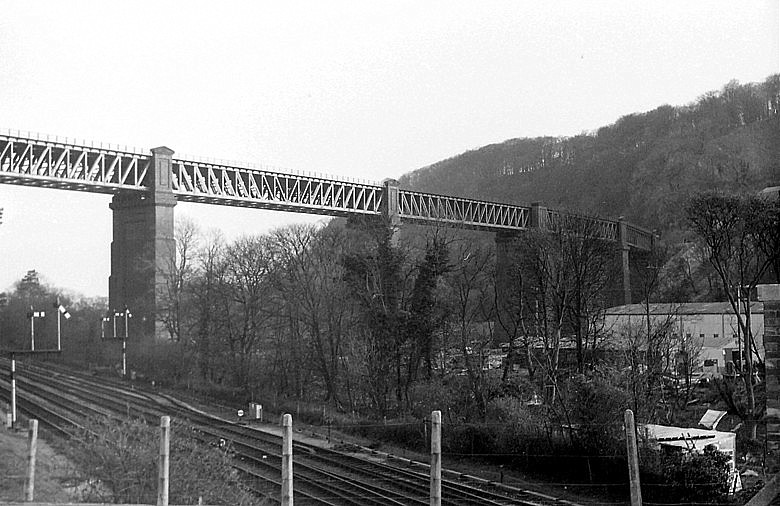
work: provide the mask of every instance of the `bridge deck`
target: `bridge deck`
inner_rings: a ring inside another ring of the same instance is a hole
[[[386,189],[380,185],[207,162],[172,158],[171,174],[173,194],[180,201],[336,216],[365,215],[382,215],[386,204]],[[0,134],[0,183],[110,194],[122,192],[150,192],[152,155],[136,149],[100,143],[76,143],[73,139],[17,133]],[[496,231],[519,231],[538,225],[531,223],[532,207],[484,201],[398,189],[397,214],[403,221]],[[546,209],[542,219],[549,229],[575,228],[577,222],[595,224],[601,237],[614,241],[620,240],[620,222]],[[653,238],[650,232],[634,225],[624,223],[626,235],[622,240],[630,247],[649,250],[652,246]]]

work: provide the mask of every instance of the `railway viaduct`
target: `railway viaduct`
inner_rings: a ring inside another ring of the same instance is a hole
[[[0,183],[108,194],[113,195],[110,207],[113,212],[113,240],[111,246],[111,272],[109,280],[109,303],[112,310],[131,308],[144,336],[165,337],[165,330],[156,317],[161,305],[168,263],[174,249],[174,209],[178,201],[347,217],[366,216],[384,217],[396,230],[402,223],[435,224],[488,231],[496,234],[498,279],[508,263],[508,253],[519,234],[528,229],[554,229],[564,222],[584,220],[595,226],[602,239],[619,243],[622,300],[616,302],[631,303],[630,264],[631,252],[652,250],[653,234],[628,222],[575,215],[547,208],[539,204],[524,206],[403,190],[394,179],[379,185],[321,176],[296,174],[174,157],[174,150],[161,146],[146,152],[110,144],[78,142],[73,139],[18,132],[0,133]]]

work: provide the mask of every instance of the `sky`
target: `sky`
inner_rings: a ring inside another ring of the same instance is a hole
[[[219,1],[0,1],[0,129],[23,130],[145,148],[167,145],[177,156],[194,155],[379,182],[484,145],[520,137],[577,135],[613,123],[623,115],[651,110],[663,104],[684,105],[734,79],[742,83],[761,81],[780,70],[780,13],[777,0],[594,1],[313,1],[309,2]],[[0,207],[5,208],[0,233],[0,291],[8,289],[33,268],[51,285],[85,296],[107,295],[110,266],[111,218],[108,195],[0,185]],[[174,212],[197,223],[205,231],[216,229],[229,239],[294,223],[323,221],[323,217],[183,203]]]

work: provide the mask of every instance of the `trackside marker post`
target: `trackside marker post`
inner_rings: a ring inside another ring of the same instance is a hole
[[[442,495],[441,494],[441,472],[442,468],[441,455],[441,411],[432,411],[431,418],[431,454],[430,477],[430,506],[441,506]]]
[[[11,370],[10,374],[11,386],[11,427],[15,426],[17,416],[16,395],[16,379],[15,375],[16,369],[16,363],[15,354],[11,352]]]
[[[282,479],[281,506],[293,506],[293,472],[292,449],[292,416],[289,414],[283,414],[283,435],[282,468]]]
[[[634,414],[629,408],[625,412],[625,424],[628,464],[630,486],[631,506],[642,506],[642,502],[640,482],[638,455]]]
[[[25,501],[30,502],[34,500],[34,491],[35,473],[37,446],[38,420],[34,419],[29,419],[29,425],[28,440],[29,440],[27,473],[25,483]]]
[[[160,427],[160,444],[158,482],[158,489],[157,506],[168,506],[169,486],[169,464],[170,456],[169,452],[170,446],[170,416],[162,416]]]

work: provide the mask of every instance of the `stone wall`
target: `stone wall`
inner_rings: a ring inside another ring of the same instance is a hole
[[[758,285],[758,299],[764,302],[764,339],[765,353],[767,402],[766,411],[767,433],[769,450],[773,452],[780,452],[780,284]]]

